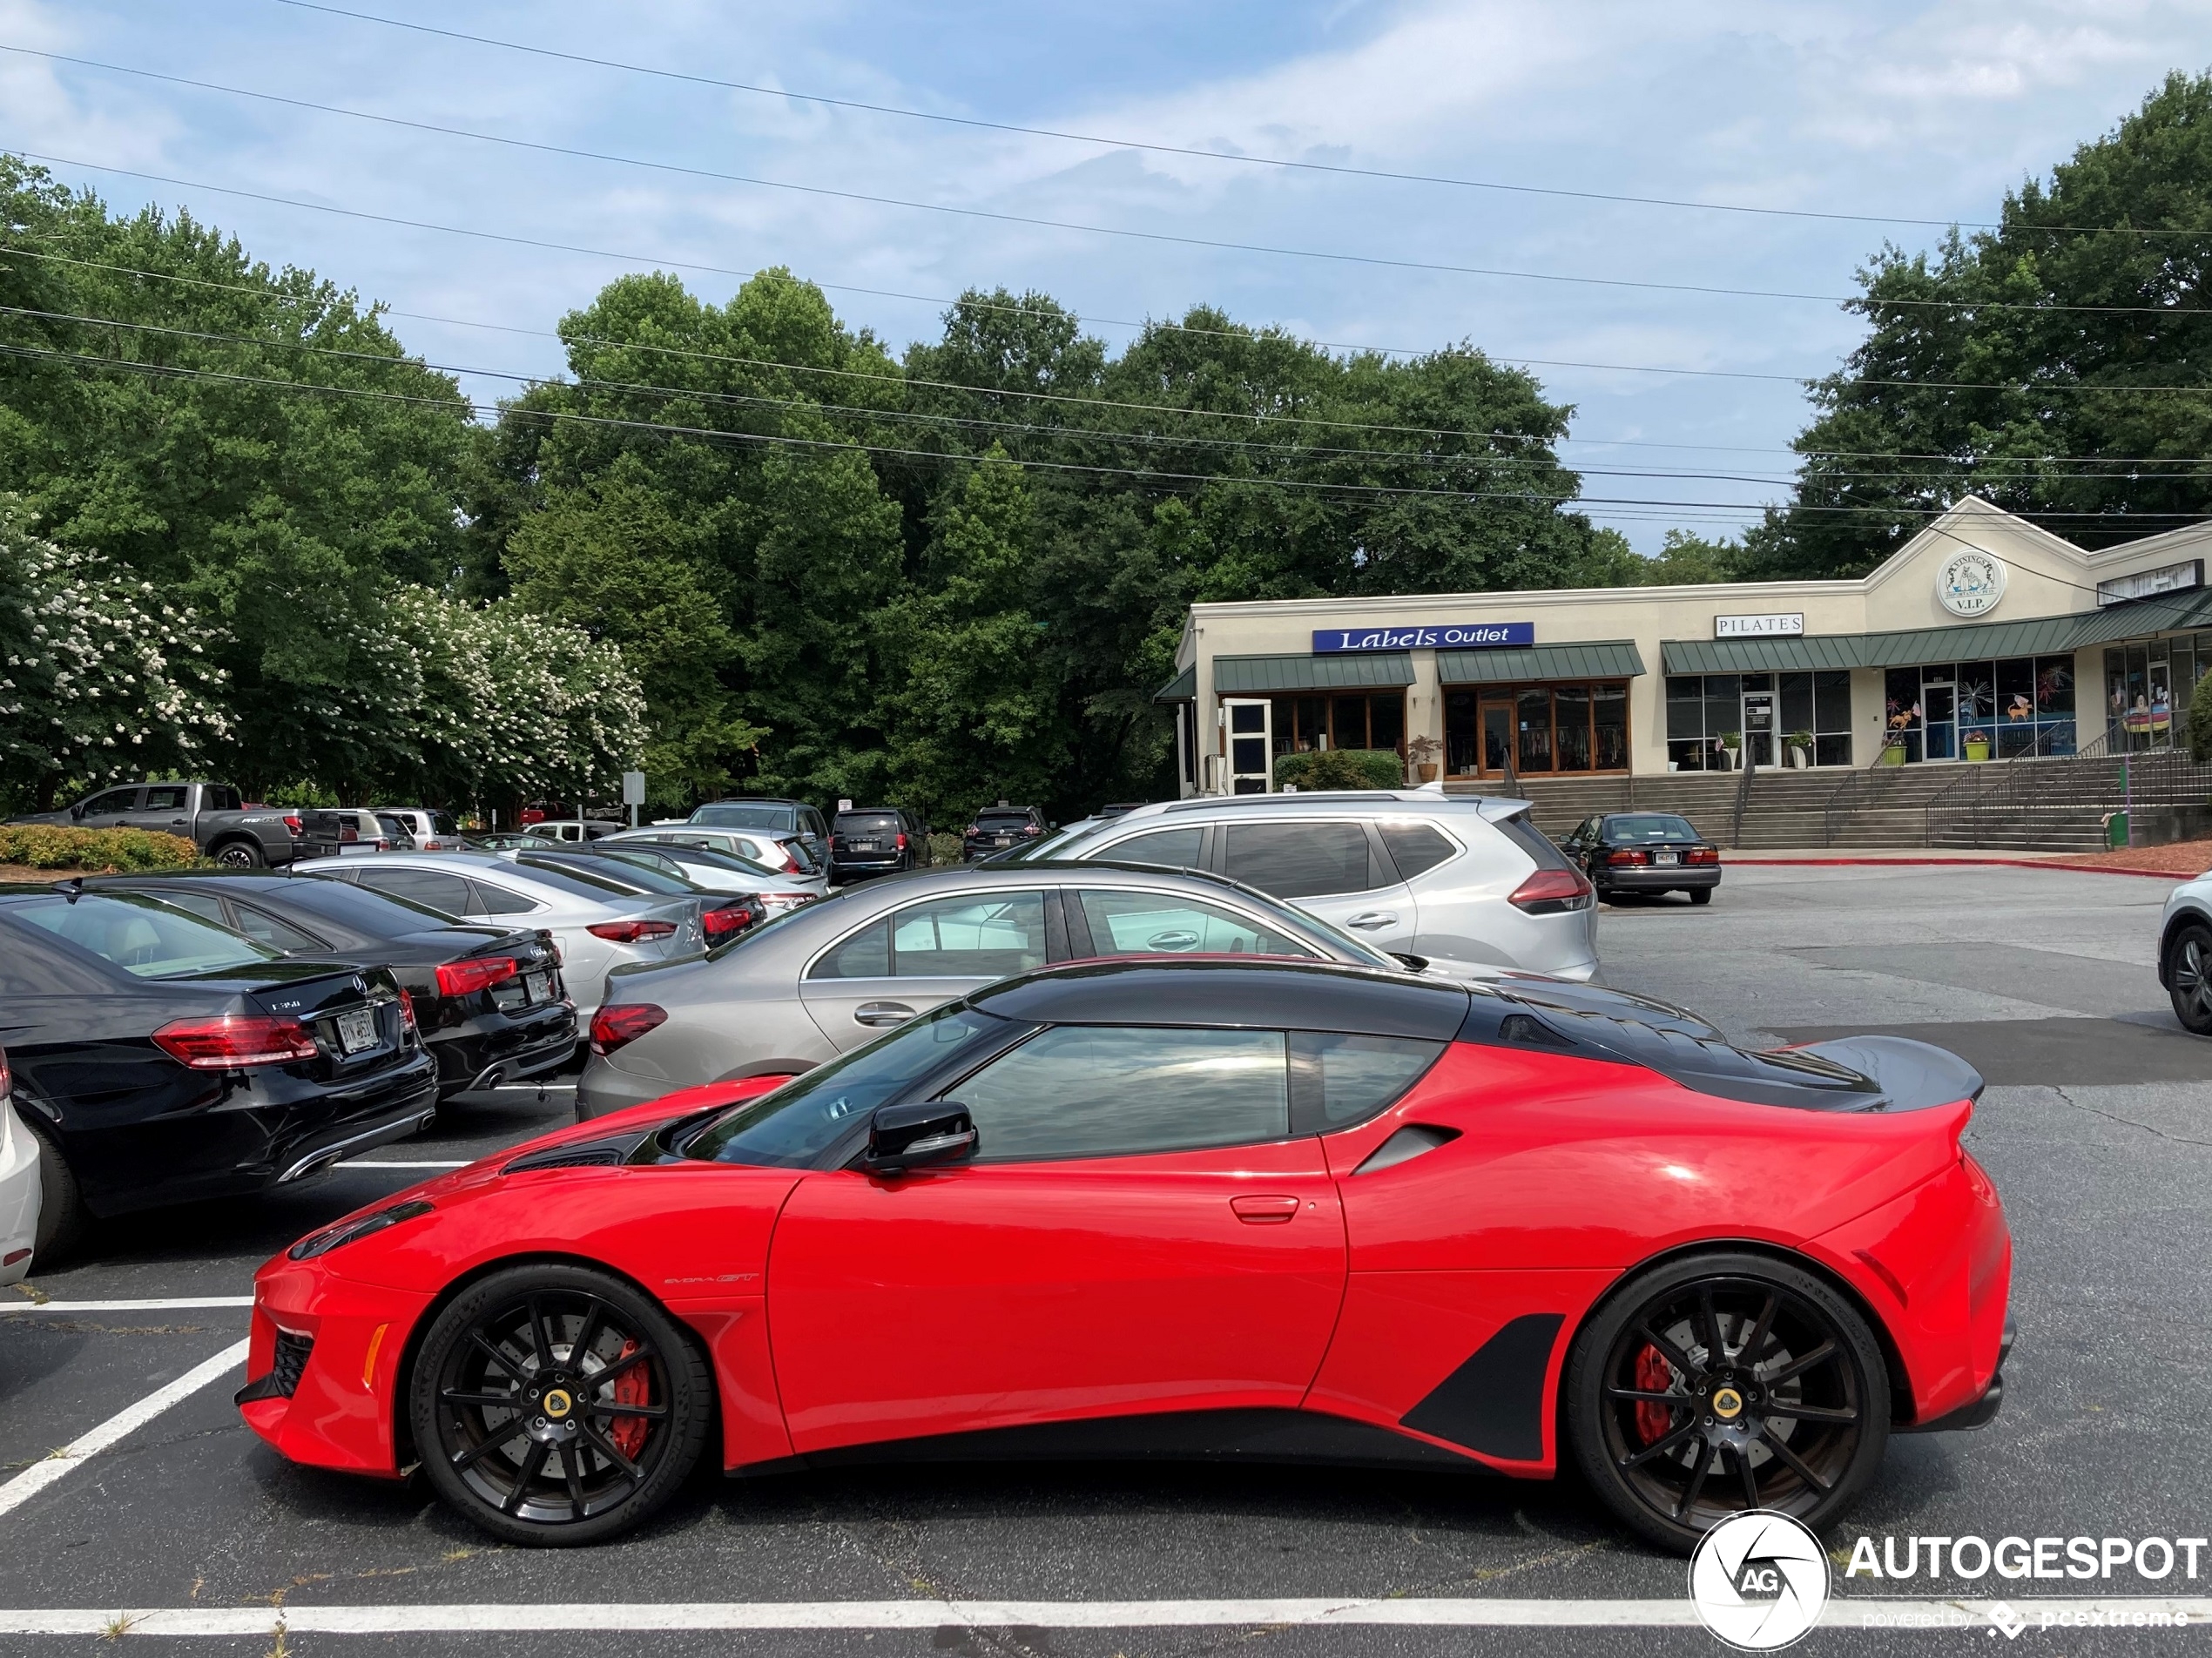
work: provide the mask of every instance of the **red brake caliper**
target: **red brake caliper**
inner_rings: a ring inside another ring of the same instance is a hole
[[[1669,1389],[1674,1381],[1671,1365],[1655,1346],[1647,1342],[1637,1355],[1635,1369],[1635,1385],[1638,1391],[1662,1392]],[[1671,1406],[1645,1400],[1635,1406],[1635,1421],[1642,1444],[1651,1445],[1665,1434],[1670,1425],[1673,1411]]]
[[[614,1403],[641,1406],[650,1402],[650,1382],[646,1366],[640,1364],[616,1378],[611,1385]],[[648,1421],[641,1417],[624,1416],[615,1419],[609,1432],[611,1443],[625,1456],[634,1459],[647,1437]],[[617,1361],[631,1357],[638,1349],[636,1341],[626,1338]]]

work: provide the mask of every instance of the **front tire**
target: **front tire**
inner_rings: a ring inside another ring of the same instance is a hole
[[[638,1525],[665,1503],[697,1465],[714,1416],[713,1377],[701,1352],[679,1325],[641,1291],[609,1274],[571,1265],[541,1264],[508,1268],[473,1285],[444,1308],[425,1338],[409,1388],[410,1424],[426,1474],[439,1495],[479,1527],[505,1541],[541,1547],[600,1542]]]
[[[2177,1021],[2194,1034],[2212,1035],[2212,928],[2201,922],[2189,922],[2177,929],[2168,948],[2163,975]]]
[[[1718,1520],[1750,1507],[1780,1511],[1817,1530],[1852,1501],[1878,1466],[1888,1437],[1892,1396],[1881,1349],[1865,1319],[1845,1297],[1808,1270],[1758,1255],[1719,1252],[1672,1262],[1641,1275],[1612,1295],[1580,1335],[1568,1361],[1563,1398],[1565,1428],[1583,1476],[1618,1518],[1648,1540],[1686,1554]]]

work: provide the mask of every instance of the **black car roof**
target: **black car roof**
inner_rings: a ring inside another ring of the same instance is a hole
[[[1450,1041],[1468,1015],[1469,994],[1465,987],[1349,966],[1271,962],[1263,966],[1216,959],[1205,960],[1089,963],[1049,969],[987,987],[969,999],[972,1006],[1007,1018],[1057,1023],[1290,1028]]]

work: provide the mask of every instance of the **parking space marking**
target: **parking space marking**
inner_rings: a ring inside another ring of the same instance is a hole
[[[244,1364],[250,1343],[241,1340],[111,1418],[0,1486],[0,1514],[6,1513],[65,1476],[75,1466],[111,1446],[177,1404]]]
[[[335,1166],[340,1168],[369,1167],[408,1169],[453,1169],[470,1166],[467,1161],[409,1161],[363,1158],[357,1158]]]
[[[63,1313],[250,1308],[253,1304],[253,1295],[235,1296],[122,1299],[48,1300],[0,1306],[0,1311],[9,1314],[30,1312],[55,1312]]]
[[[0,1634],[254,1637],[270,1633],[359,1634],[741,1630],[937,1630],[949,1628],[1117,1628],[1176,1627],[1388,1626],[1446,1628],[1678,1628],[1696,1626],[1698,1613],[1686,1596],[1669,1600],[1595,1599],[1420,1598],[1104,1601],[962,1601],[935,1600],[839,1602],[483,1604],[287,1607],[274,1614],[261,1608],[0,1609]],[[1829,1628],[1996,1628],[2003,1622],[2048,1628],[2201,1624],[2212,1620],[2212,1597],[2027,1598],[2011,1602],[1943,1598],[1830,1600],[1819,1621]]]

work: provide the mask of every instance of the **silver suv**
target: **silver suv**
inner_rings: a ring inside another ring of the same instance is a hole
[[[1427,789],[1197,798],[1137,807],[1100,822],[1078,838],[1053,843],[1050,859],[1151,865],[1213,872],[1295,905],[1389,953],[1427,958],[1434,970],[1474,977],[1508,968],[1588,981],[1598,970],[1595,897],[1588,880],[1527,820],[1528,801],[1493,797],[1453,799]]]

